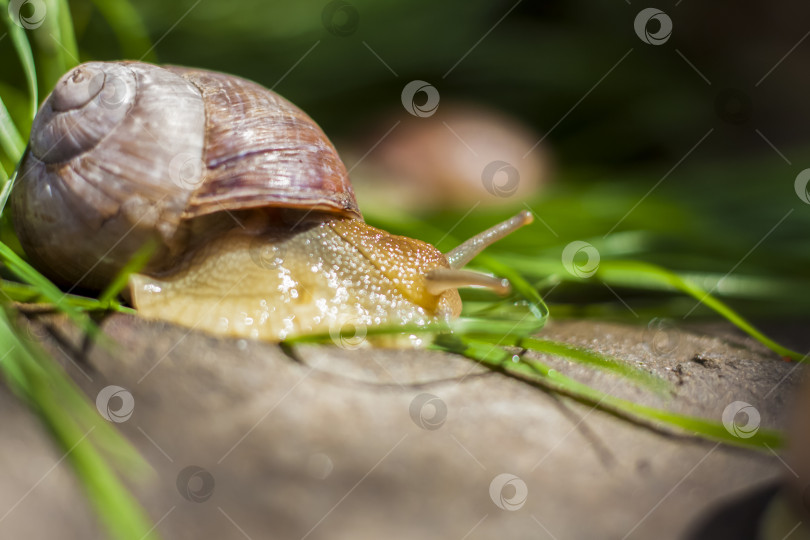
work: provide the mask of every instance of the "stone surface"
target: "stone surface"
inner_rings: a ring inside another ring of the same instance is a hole
[[[124,387],[135,397],[133,416],[117,426],[154,466],[155,474],[134,488],[164,538],[331,538],[678,538],[718,504],[779,479],[786,471],[775,454],[755,452],[635,425],[605,412],[547,392],[454,356],[434,351],[359,349],[307,345],[288,352],[269,344],[215,338],[169,325],[116,314],[102,324],[118,345],[108,349],[96,346],[84,352],[77,334],[59,318],[40,317],[31,327],[93,401],[108,384]],[[542,357],[559,371],[615,395],[680,412],[719,420],[726,406],[733,401],[747,401],[760,411],[763,426],[782,427],[802,370],[724,326],[658,329],[605,323],[555,321],[541,335],[598,350],[640,365],[673,383],[671,393],[657,397],[616,377],[558,359]],[[0,538],[93,538],[102,536],[72,474],[31,413],[2,388],[0,396],[6,434],[0,448]],[[188,498],[211,496],[203,502],[188,501],[178,490],[178,474],[192,464],[205,470],[185,483]],[[527,491],[522,507],[512,511],[498,507],[521,502],[523,485]]]

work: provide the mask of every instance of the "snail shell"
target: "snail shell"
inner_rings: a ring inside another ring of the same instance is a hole
[[[361,218],[345,167],[332,144],[313,120],[286,99],[254,83],[231,75],[178,67],[162,67],[136,62],[91,63],[80,65],[62,77],[35,117],[29,146],[22,161],[11,199],[14,226],[26,254],[43,273],[64,285],[96,289],[104,287],[147,240],[156,239],[160,248],[147,270],[157,270],[168,265],[188,248],[199,221],[213,215],[221,220],[230,211],[291,208],[322,211],[353,218]]]

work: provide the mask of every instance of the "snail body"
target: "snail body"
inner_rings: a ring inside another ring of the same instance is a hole
[[[37,266],[61,284],[97,290],[109,282],[147,239],[156,239],[161,250],[147,270],[162,269],[198,239],[194,229],[209,229],[228,219],[226,212],[255,208],[325,210],[349,217],[361,217],[345,168],[329,140],[305,113],[278,95],[244,79],[213,72],[135,62],[94,62],[80,65],[62,77],[35,117],[28,149],[22,161],[11,202],[15,218],[14,225],[24,249]]]
[[[461,305],[456,287],[469,284],[506,290],[505,281],[459,269],[486,245],[532,220],[526,212],[483,233],[446,255],[424,242],[390,234],[363,223],[345,167],[332,144],[313,120],[285,99],[255,83],[233,76],[208,71],[131,62],[81,64],[63,77],[39,110],[11,197],[14,225],[25,252],[39,270],[68,288],[102,289],[146,242],[156,242],[157,250],[141,273],[130,277],[131,302],[144,317],[165,320],[222,335],[253,337],[274,341],[302,333],[330,331],[350,320],[363,325],[422,324],[459,315]]]
[[[179,323],[221,335],[246,336],[272,341],[303,333],[338,333],[350,326],[365,328],[385,324],[426,324],[437,318],[445,319],[459,315],[461,304],[457,291],[453,288],[431,295],[417,278],[435,268],[450,268],[444,256],[430,245],[373,228],[358,220],[316,216],[310,221],[301,222],[293,231],[286,227],[265,227],[254,236],[234,229],[210,241],[169,276],[134,275],[132,279],[132,298],[139,311],[149,318],[168,318]]]

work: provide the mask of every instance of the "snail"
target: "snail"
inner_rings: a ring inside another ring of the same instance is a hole
[[[108,285],[146,241],[158,246],[144,268],[129,277],[130,302],[143,317],[167,321],[216,334],[276,341],[304,333],[332,331],[348,323],[367,326],[409,324],[421,325],[458,316],[461,308],[458,286],[483,286],[505,294],[508,281],[462,269],[481,249],[532,220],[526,211],[476,236],[446,254],[421,241],[388,233],[364,223],[344,166],[336,150],[319,126],[301,110],[271,90],[239,77],[204,70],[124,61],[83,63],[64,75],[39,109],[10,199],[13,223],[22,247],[33,265],[62,286],[98,290]]]

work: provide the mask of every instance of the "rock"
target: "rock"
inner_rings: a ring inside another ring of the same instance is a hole
[[[272,344],[219,339],[170,325],[119,314],[106,319],[102,326],[118,345],[108,350],[96,345],[83,352],[79,334],[60,317],[45,317],[32,324],[51,329],[42,341],[93,401],[107,385],[123,386],[134,398],[134,414],[117,426],[156,469],[154,478],[133,488],[164,538],[489,538],[678,538],[721,501],[776,482],[785,469],[775,453],[749,451],[687,436],[655,431],[490,370],[457,356],[428,350],[345,349],[305,345],[288,352]],[[605,323],[554,321],[541,336],[595,349],[648,369],[674,384],[669,395],[656,396],[612,375],[555,358],[542,357],[556,369],[611,394],[675,411],[720,420],[727,405],[739,400],[755,406],[765,427],[783,427],[790,394],[802,371],[745,337],[670,328],[665,341],[641,327]],[[92,538],[101,534],[72,474],[32,415],[2,389],[0,396],[5,425],[14,431],[0,445],[0,527],[0,538]]]

